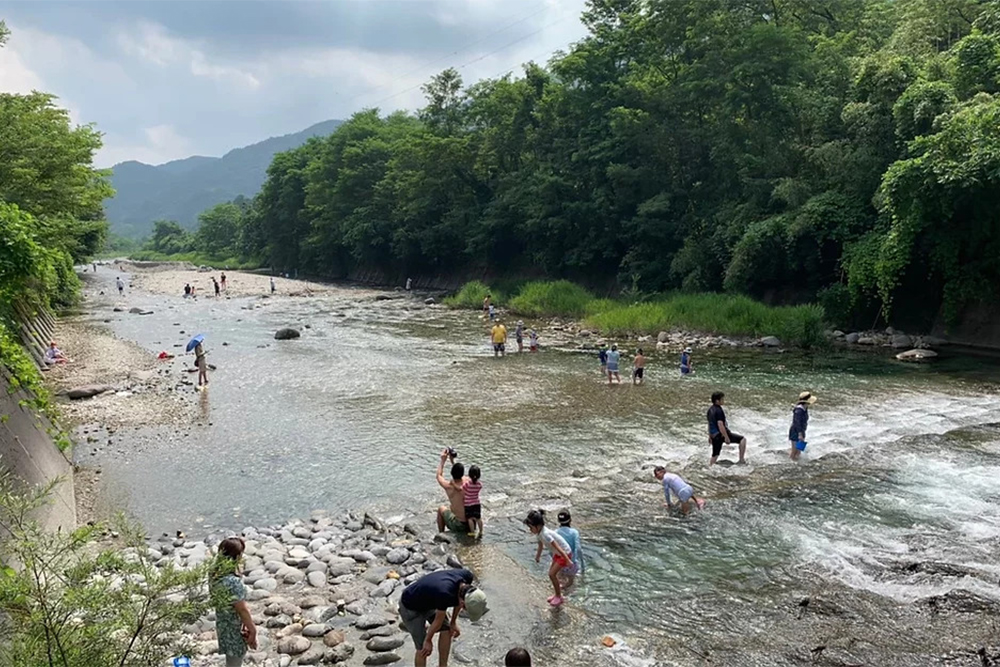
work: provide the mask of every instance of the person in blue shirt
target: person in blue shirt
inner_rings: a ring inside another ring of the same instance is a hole
[[[790,451],[790,456],[791,460],[798,460],[803,450],[804,452],[806,445],[806,432],[809,418],[808,407],[816,402],[817,398],[809,392],[805,391],[800,393],[798,401],[793,408],[793,417],[791,426],[789,431]]]
[[[601,373],[602,377],[606,374],[607,366],[607,351],[606,344],[601,343],[598,350],[598,355],[601,369]]]
[[[562,569],[561,575],[566,579],[566,586],[568,587],[573,585],[576,575],[584,573],[584,562],[582,549],[580,541],[579,531],[571,526],[571,513],[567,510],[561,510],[558,515],[559,528],[555,531],[564,538],[570,547],[572,559],[572,563],[568,566]]]
[[[690,347],[683,349],[680,360],[680,374],[683,376],[693,372],[691,357],[692,351]]]

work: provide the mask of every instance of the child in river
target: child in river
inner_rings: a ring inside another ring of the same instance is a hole
[[[468,478],[463,484],[463,498],[466,520],[469,526],[469,536],[481,538],[483,534],[483,526],[480,496],[482,485],[480,481],[481,471],[477,465],[472,465],[468,472]]]
[[[646,360],[642,349],[638,348],[633,363],[633,369],[632,380],[634,385],[642,384],[644,379],[644,371]]]
[[[563,603],[562,588],[559,575],[562,570],[572,564],[571,551],[569,544],[561,535],[545,526],[544,515],[544,510],[531,510],[524,521],[530,532],[538,537],[538,544],[535,559],[536,563],[540,561],[543,550],[547,545],[552,553],[552,561],[548,572],[555,594],[548,598],[549,605],[558,606]]]
[[[529,348],[530,352],[538,352],[538,333],[533,329],[529,329]]]
[[[690,484],[677,474],[667,472],[666,468],[662,466],[655,466],[654,471],[654,477],[662,483],[666,504],[672,510],[671,493],[677,497],[683,515],[689,514],[692,500],[698,509],[703,509],[705,504],[704,500],[695,496],[694,491]]]
[[[559,528],[555,531],[566,540],[570,547],[572,561],[570,565],[564,568],[561,573],[566,581],[566,587],[571,587],[575,580],[576,574],[582,574],[584,570],[583,555],[580,540],[579,531],[571,526],[572,517],[568,510],[561,510],[558,515]]]

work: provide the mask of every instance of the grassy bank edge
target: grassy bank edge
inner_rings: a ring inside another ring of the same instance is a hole
[[[256,260],[244,260],[234,257],[224,258],[216,257],[197,252],[192,252],[169,254],[146,250],[140,250],[128,254],[128,259],[136,261],[177,262],[187,262],[197,266],[211,266],[215,268],[223,268],[231,270],[249,270],[261,268],[263,264]]]
[[[526,283],[513,295],[492,289],[481,281],[469,281],[457,292],[443,301],[449,307],[480,309],[486,293],[491,294],[493,303],[513,314],[528,317],[564,317],[582,321],[584,325],[604,335],[626,336],[657,335],[660,331],[681,330],[716,335],[751,337],[775,336],[784,344],[807,348],[824,344],[825,316],[821,306],[814,304],[794,306],[770,306],[741,295],[716,293],[674,294],[659,294],[647,296],[639,302],[597,298],[584,288],[568,281],[534,281]]]

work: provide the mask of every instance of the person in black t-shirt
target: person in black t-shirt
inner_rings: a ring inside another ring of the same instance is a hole
[[[707,413],[709,439],[712,449],[710,464],[715,464],[724,444],[731,444],[735,442],[739,444],[739,458],[738,463],[745,463],[745,456],[747,440],[744,436],[729,430],[724,409],[724,392],[716,392],[711,395],[712,404]]]
[[[468,569],[451,569],[432,572],[417,580],[405,588],[400,598],[399,613],[416,646],[415,667],[425,667],[429,656],[433,653],[434,634],[439,634],[439,665],[447,667],[452,639],[461,635],[456,621],[459,613],[464,608],[472,622],[479,620],[487,611],[486,594],[473,585],[473,575]],[[454,608],[449,620],[447,612],[449,608]]]

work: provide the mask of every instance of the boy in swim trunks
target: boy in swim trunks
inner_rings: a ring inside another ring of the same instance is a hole
[[[633,372],[632,379],[635,386],[643,383],[645,362],[646,362],[642,349],[638,348],[633,363]]]
[[[671,491],[676,496],[680,504],[681,513],[685,515],[691,510],[691,501],[694,501],[699,510],[704,508],[705,501],[694,496],[693,488],[682,478],[678,475],[672,473],[668,473],[663,466],[656,466],[654,469],[654,475],[656,479],[662,482],[666,503],[669,508],[673,507],[671,500]]]
[[[465,469],[463,463],[453,463],[451,471],[451,480],[444,478],[444,466],[449,457],[449,449],[447,448],[442,451],[437,472],[437,480],[439,484],[445,491],[449,501],[449,506],[439,506],[437,517],[437,526],[440,533],[447,529],[452,532],[459,533],[469,533],[469,527],[465,513],[464,502],[463,485],[466,479],[464,475]]]

